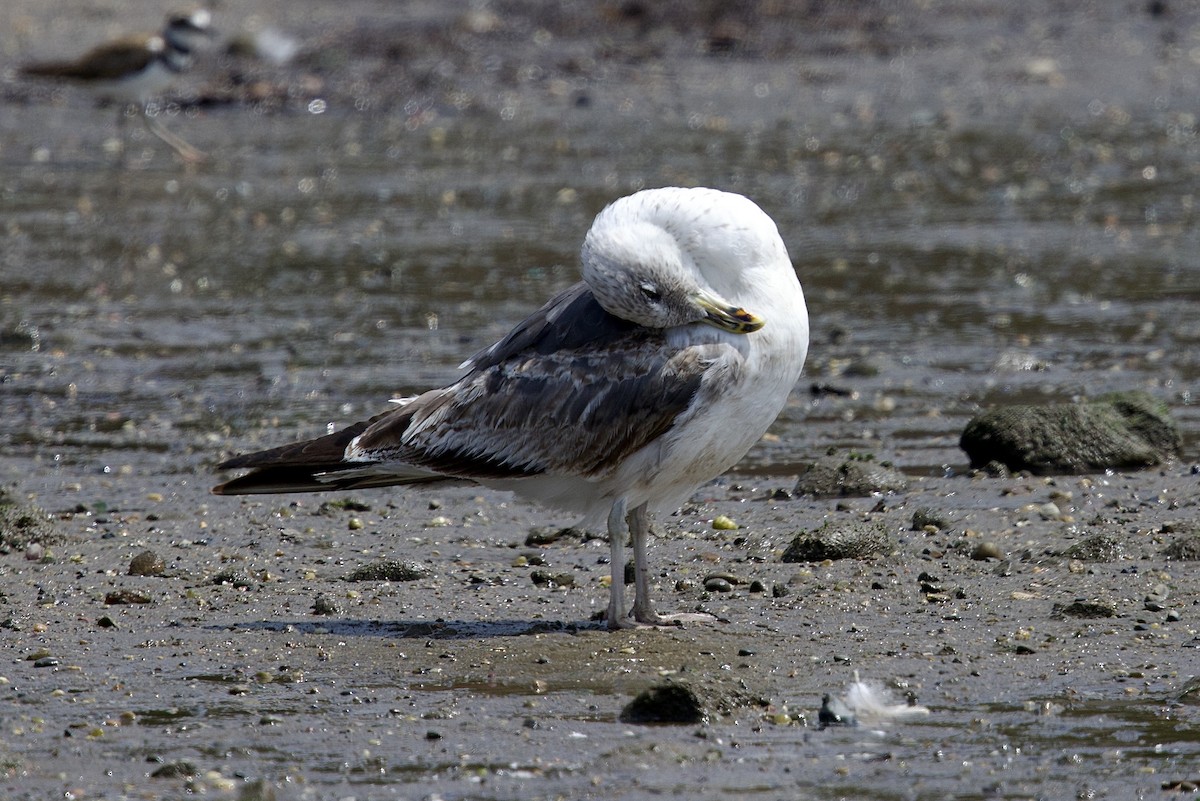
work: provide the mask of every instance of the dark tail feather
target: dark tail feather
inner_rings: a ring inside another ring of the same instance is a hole
[[[295,465],[264,467],[214,487],[212,493],[219,495],[273,494],[288,493],[343,491],[422,483],[452,483],[456,481],[438,476],[426,477],[409,477],[398,475],[356,475],[347,471],[358,471],[370,466],[370,462],[348,465],[343,463],[332,465]],[[338,478],[338,472],[348,472],[345,477]]]
[[[346,464],[345,451],[350,442],[370,425],[371,421],[363,421],[323,437],[233,457],[218,465],[217,470],[252,469],[248,474],[221,484],[211,489],[214,494],[223,495],[326,491],[352,488],[348,479],[342,482],[336,480],[320,481],[318,475],[328,476],[354,468],[366,468],[366,464]]]
[[[218,485],[211,490],[218,495],[269,494],[353,490],[412,484],[444,483],[469,484],[467,480],[417,473],[407,475],[397,472],[371,473],[371,462],[348,462],[345,458],[346,449],[353,440],[374,423],[385,416],[397,414],[395,409],[322,437],[233,457],[218,465],[217,470],[251,469],[247,474]]]

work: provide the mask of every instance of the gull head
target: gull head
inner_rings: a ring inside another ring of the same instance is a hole
[[[598,217],[586,236],[582,251],[583,278],[602,307],[615,316],[646,327],[667,328],[702,322],[732,333],[747,334],[762,328],[766,321],[731,298],[722,296],[707,280],[708,275],[739,269],[735,263],[719,263],[707,249],[694,247],[697,241],[703,241],[711,232],[698,229],[712,224],[707,213],[697,218],[687,200],[713,201],[713,196],[725,196],[710,190],[648,190],[612,203]],[[728,231],[736,236],[736,227]]]

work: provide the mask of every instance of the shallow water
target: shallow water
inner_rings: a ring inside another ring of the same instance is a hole
[[[956,434],[980,406],[1025,400],[1066,399],[1129,387],[1145,388],[1168,402],[1194,435],[1191,387],[1200,369],[1196,213],[1192,205],[1196,149],[1194,133],[1167,135],[1165,119],[1115,131],[1099,122],[1063,138],[1043,129],[987,130],[870,126],[807,146],[802,132],[785,119],[764,134],[663,129],[618,135],[585,110],[568,113],[563,126],[496,126],[461,120],[389,139],[387,121],[335,115],[175,120],[175,127],[217,126],[237,141],[253,135],[258,146],[235,147],[228,160],[185,173],[159,155],[146,169],[121,171],[102,159],[7,166],[4,313],[5,394],[27,414],[5,416],[3,436],[38,448],[76,441],[97,448],[174,449],[180,427],[240,434],[270,416],[283,438],[377,410],[387,398],[454,379],[457,364],[577,277],[577,249],[592,215],[612,198],[662,177],[612,173],[626,149],[661,152],[670,141],[673,169],[695,181],[745,192],[775,216],[809,297],[814,341],[805,378],[773,433],[779,438],[748,456],[746,470],[787,473],[831,444],[870,450],[915,472],[963,468]],[[18,109],[36,129],[45,109]],[[811,395],[811,384],[838,391]]]

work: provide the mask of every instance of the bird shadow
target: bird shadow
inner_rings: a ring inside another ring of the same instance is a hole
[[[548,633],[574,634],[584,631],[607,631],[605,621],[589,621],[568,622],[517,620],[404,620],[390,621],[355,619],[328,619],[324,620],[269,620],[236,622],[211,627],[234,631],[291,632],[307,634],[327,634],[350,637],[389,637],[399,639],[483,639],[497,637],[514,637]]]

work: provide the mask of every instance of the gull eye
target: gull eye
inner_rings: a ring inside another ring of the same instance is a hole
[[[662,301],[662,294],[654,283],[644,282],[639,285],[639,288],[645,298],[650,302],[656,304]]]

